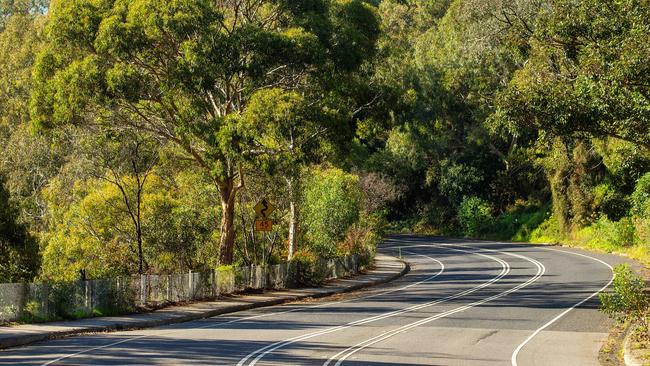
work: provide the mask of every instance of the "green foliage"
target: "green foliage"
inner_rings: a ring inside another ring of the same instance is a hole
[[[307,250],[298,250],[290,262],[290,265],[295,266],[297,275],[296,281],[298,285],[311,286],[316,286],[321,285],[326,278],[327,275],[325,266],[319,265],[319,262],[323,263],[325,261]]]
[[[460,164],[451,163],[447,164],[443,161],[438,184],[438,190],[440,194],[449,198],[451,202],[456,203],[460,202],[463,197],[479,190],[478,185],[484,180],[479,170],[471,166]],[[467,201],[463,198],[463,202]]]
[[[314,134],[288,123],[286,113],[303,99],[315,108],[311,112],[331,110],[341,114],[349,125],[357,100],[351,96],[366,83],[354,76],[374,53],[379,30],[379,24],[373,7],[360,0],[324,1],[311,5],[272,1],[244,1],[236,6],[229,3],[194,0],[168,1],[147,0],[106,2],[91,0],[72,1],[54,0],[50,7],[45,42],[34,67],[35,84],[31,94],[31,115],[34,126],[41,129],[73,124],[84,126],[98,124],[144,132],[157,139],[175,144],[206,173],[210,175],[218,189],[222,212],[219,259],[223,264],[234,261],[235,219],[235,198],[245,179],[243,165],[258,158],[265,164],[271,155],[292,155],[286,150],[293,150],[292,132],[295,128],[298,140],[312,134],[309,143],[314,144],[316,136],[328,134],[337,138],[342,147],[352,136],[351,130],[341,134],[340,124],[327,123]],[[277,110],[259,117],[248,112],[249,104],[255,109],[266,102],[284,99]],[[266,135],[257,127],[268,122],[274,123]],[[311,118],[290,120],[294,124],[308,123]]]
[[[640,241],[648,247],[648,243],[650,243],[650,173],[647,173],[639,179],[637,183],[634,191],[631,196],[633,218]]]
[[[613,292],[600,294],[601,310],[610,316],[620,321],[627,320],[631,320],[638,323],[644,332],[650,334],[650,296],[644,292],[645,287],[645,283],[642,278],[633,272],[629,265],[623,264],[615,267],[614,272],[614,278],[612,286]]]
[[[337,245],[344,237],[349,227],[359,220],[360,212],[363,198],[358,183],[358,177],[334,168],[330,168],[322,170],[313,170],[305,184],[303,203],[303,215],[305,234],[305,238],[314,251],[325,258],[331,258],[337,254]]]
[[[489,227],[486,228],[484,236],[487,238],[501,240],[530,241],[535,230],[546,220],[549,215],[549,205],[540,206],[532,204],[530,205],[518,205],[497,216]]]
[[[610,138],[600,141],[596,141],[595,144],[599,154],[603,157],[603,162],[606,166],[612,182],[616,187],[620,193],[627,195],[633,191],[636,183],[642,176],[650,170],[650,152],[637,144],[630,143],[619,139]]]
[[[33,95],[32,114],[35,124],[44,126],[83,122],[90,108],[110,109],[160,137],[178,143],[221,180],[233,174],[223,165],[224,159],[239,157],[241,141],[232,132],[238,113],[246,111],[251,96],[271,85],[286,89],[302,86],[328,88],[316,79],[325,69],[332,78],[332,69],[343,74],[354,71],[373,51],[377,33],[377,21],[372,8],[360,1],[326,2],[316,7],[278,6],[270,3],[260,6],[247,2],[233,10],[226,5],[199,0],[164,2],[143,0],[135,2],[54,1],[51,7],[47,45],[40,55],[35,70],[38,82]],[[152,118],[172,127],[162,131]],[[152,93],[161,96],[151,100]],[[205,152],[193,146],[204,146]],[[245,16],[246,22],[237,21]],[[294,76],[294,82],[286,84]]]
[[[591,230],[593,234],[589,240],[591,245],[605,245],[611,248],[615,248],[628,247],[633,245],[638,241],[633,222],[630,218],[624,218],[619,221],[611,221],[605,217],[602,217],[592,225],[582,230],[590,231]],[[581,232],[578,232],[579,237]]]
[[[498,112],[499,117],[523,126],[531,126],[563,136],[610,136],[620,138],[648,148],[650,144],[650,122],[647,111],[650,101],[648,94],[648,65],[643,61],[649,57],[648,48],[642,46],[650,41],[650,11],[645,1],[627,0],[611,4],[598,0],[576,2],[565,0],[552,3],[540,12],[538,25],[533,32],[529,59],[521,69],[516,71],[505,92],[500,96]]]
[[[647,173],[638,180],[634,191],[631,196],[632,208],[632,214],[638,217],[643,218],[650,218],[650,173]]]
[[[23,310],[23,314],[19,320],[20,322],[25,323],[34,323],[43,322],[48,320],[47,316],[42,311],[40,303],[32,300],[28,302],[25,306]]]
[[[27,231],[26,227],[18,222],[18,214],[10,199],[9,194],[5,188],[3,180],[0,178],[0,259],[0,282],[10,282],[29,281],[36,275],[40,260],[40,256],[38,252],[38,243]]]
[[[605,215],[610,219],[616,221],[621,219],[627,215],[630,205],[625,195],[616,190],[611,184],[604,183],[594,187],[594,201],[593,203],[594,207],[593,212],[599,212]]]
[[[650,15],[647,4],[640,0],[586,1],[410,0],[240,1],[234,9],[229,3],[203,0],[74,0],[17,0],[0,2],[0,173],[6,178],[0,196],[0,245],[0,281],[33,278],[39,263],[38,240],[44,257],[42,278],[76,279],[82,269],[92,278],[136,272],[137,242],[142,241],[144,270],[157,273],[213,268],[220,263],[274,263],[289,255],[287,241],[302,259],[372,252],[388,220],[397,230],[416,230],[445,235],[457,233],[459,223],[465,236],[567,243],[643,256],[650,250],[650,147],[648,57]],[[276,204],[273,232],[255,233],[252,206],[264,196]],[[138,159],[134,159],[133,136],[142,136]]]
[[[597,184],[600,177],[591,167],[599,165],[601,159],[591,150],[589,141],[578,141],[567,144],[556,138],[549,155],[542,160],[549,180],[553,201],[553,214],[556,218],[561,232],[566,233],[577,227],[585,226],[597,218],[592,211],[594,204],[594,188]]]
[[[459,205],[457,217],[460,225],[461,225],[464,235],[470,237],[476,237],[482,233],[493,221],[492,210],[490,203],[478,197],[472,197],[465,197]]]
[[[136,237],[132,227],[132,219],[127,212],[123,195],[114,184],[92,180],[84,183],[78,181],[75,194],[79,199],[69,203],[56,201],[61,194],[60,182],[54,181],[47,194],[49,206],[57,212],[57,220],[46,237],[46,245],[43,254],[42,278],[61,280],[77,280],[80,270],[85,270],[88,278],[113,277],[137,273]],[[175,185],[168,186],[159,176],[151,176],[147,181],[142,199],[142,222],[144,257],[148,270],[154,273],[169,273],[212,266],[215,255],[212,237],[217,220],[210,203],[215,194],[213,186],[208,183],[200,184],[200,175],[177,175]],[[133,184],[133,177],[123,177],[127,187]]]

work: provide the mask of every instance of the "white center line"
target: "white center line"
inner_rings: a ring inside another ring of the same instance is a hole
[[[366,340],[344,350],[331,357],[327,361],[323,363],[323,366],[327,366],[331,363],[336,360],[335,366],[339,366],[348,358],[352,355],[370,346],[419,326],[423,325],[448,316],[488,302],[505,296],[531,284],[543,276],[546,270],[545,266],[540,262],[534,259],[522,255],[482,248],[468,246],[466,247],[504,254],[526,260],[534,264],[537,268],[537,273],[525,282],[518,285],[512,288],[484,299],[473,302],[464,306],[458,307],[447,311],[400,327],[391,331]],[[443,246],[448,244],[439,244]]]
[[[496,257],[484,254],[478,252],[455,248],[446,248],[455,251],[462,252],[481,256],[496,261],[502,265],[502,271],[497,276],[477,286],[454,295],[451,295],[441,299],[378,315],[358,320],[339,326],[329,328],[284,340],[273,343],[250,353],[239,362],[236,366],[244,366],[251,358],[256,357],[247,364],[250,366],[254,365],[263,358],[276,350],[297,342],[356,326],[400,315],[409,312],[436,305],[463,296],[467,295],[488,286],[504,277],[511,270],[508,263]],[[437,276],[442,273],[442,270],[432,277]],[[421,246],[432,247],[429,245],[419,245]],[[419,246],[409,246],[405,248],[414,247]]]

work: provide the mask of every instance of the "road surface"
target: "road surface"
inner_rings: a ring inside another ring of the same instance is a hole
[[[598,350],[606,337],[610,323],[597,309],[597,293],[610,283],[612,275],[610,266],[624,261],[619,257],[563,248],[551,248],[516,244],[410,236],[389,238],[379,250],[387,254],[400,254],[413,266],[409,274],[387,285],[338,298],[265,308],[159,328],[60,339],[0,353],[0,365],[34,364],[39,365],[327,365],[553,365],[597,365]]]

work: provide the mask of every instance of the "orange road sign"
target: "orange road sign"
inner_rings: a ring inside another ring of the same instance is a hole
[[[255,223],[255,230],[258,231],[266,231],[264,232],[272,231],[273,224],[271,220],[256,220]]]

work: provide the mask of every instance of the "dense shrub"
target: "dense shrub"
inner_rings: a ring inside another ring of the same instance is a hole
[[[303,194],[303,218],[306,242],[318,254],[325,257],[334,257],[337,253],[337,243],[343,240],[348,229],[359,220],[363,196],[360,190],[357,177],[338,169],[331,168],[322,170],[313,170],[307,180]]]
[[[647,173],[639,179],[636,184],[635,189],[631,196],[632,208],[632,214],[639,217],[650,217],[650,173]]]
[[[483,232],[493,220],[490,203],[478,197],[465,197],[461,203],[458,210],[458,220],[465,235],[473,238]]]
[[[593,211],[597,213],[601,213],[607,216],[611,220],[617,221],[626,216],[629,210],[630,206],[628,201],[624,195],[616,190],[611,184],[605,183],[595,187],[594,194]]]
[[[636,185],[635,190],[631,196],[632,210],[631,210],[637,233],[642,243],[650,246],[650,173],[647,173],[639,179]]]
[[[485,234],[486,237],[491,239],[502,240],[529,241],[533,232],[543,223],[548,216],[550,208],[549,205],[540,206],[533,204],[521,204],[511,208],[506,212],[495,218]]]
[[[295,267],[296,272],[295,285],[314,286],[322,284],[325,280],[327,276],[326,269],[324,266],[320,266],[318,262],[322,260],[313,252],[307,249],[301,249],[296,252],[292,258],[290,265]]]
[[[137,254],[135,250],[136,239],[132,220],[125,206],[123,196],[115,185],[99,180],[89,180],[77,183],[75,190],[76,201],[68,203],[58,203],[61,182],[55,179],[45,193],[46,200],[51,208],[57,211],[57,219],[52,221],[52,230],[44,238],[43,262],[41,277],[48,280],[69,281],[78,279],[81,271],[85,272],[88,278],[104,278],[122,276],[137,272]],[[196,177],[177,175],[173,186],[158,176],[150,175],[144,188],[141,211],[145,273],[169,273],[210,266],[209,259],[216,257],[209,250],[215,246],[211,238],[217,222],[215,211],[210,204],[211,186],[200,184]],[[124,181],[128,183],[132,180],[127,176]]]
[[[636,240],[636,236],[634,224],[630,218],[624,218],[618,221],[612,221],[603,216],[591,226],[586,228],[587,230],[592,229],[592,234],[590,240],[595,243],[597,242],[601,242],[606,246],[613,248],[631,246],[635,244]],[[584,232],[585,228],[578,233]]]
[[[613,292],[600,294],[601,308],[603,312],[620,321],[631,320],[635,322],[640,326],[641,330],[647,334],[650,332],[649,324],[650,308],[650,297],[644,292],[645,284],[642,278],[634,273],[627,264],[617,265],[614,271],[615,275],[612,286]]]
[[[479,184],[482,182],[484,178],[481,172],[475,167],[462,164],[449,163],[447,164],[443,164],[440,173],[438,188],[440,193],[444,196],[448,197],[452,203],[457,204],[459,199],[470,192],[475,192],[480,190]]]
[[[374,257],[378,245],[382,237],[386,223],[384,216],[379,213],[374,214],[363,214],[358,222],[352,225],[347,231],[343,240],[340,244],[338,250],[341,255],[357,254],[364,258],[370,258]]]

